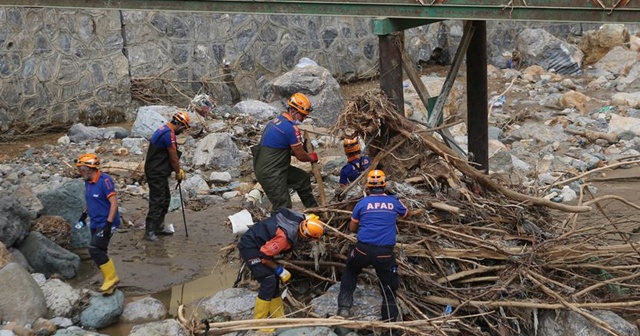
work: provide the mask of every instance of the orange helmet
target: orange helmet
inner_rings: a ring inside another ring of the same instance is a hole
[[[99,158],[94,154],[90,153],[89,153],[81,155],[76,161],[75,159],[76,167],[85,166],[92,168],[96,168],[97,169],[100,164]]]
[[[318,217],[312,214],[309,218],[302,221],[299,226],[299,233],[302,237],[307,238],[319,239],[323,235],[324,231],[323,227],[324,223],[318,219]]]
[[[289,98],[288,103],[289,106],[295,109],[302,114],[306,116],[307,115],[312,111],[312,109],[310,101],[307,96],[301,93],[295,93]]]
[[[172,118],[172,121],[175,125],[177,121],[178,122],[185,126],[185,128],[189,129],[190,119],[188,115],[185,111],[179,111],[174,114]]]
[[[343,143],[344,151],[347,156],[357,153],[359,154],[361,149],[360,144],[358,137],[355,137],[355,138],[348,139],[350,138],[345,138]]]
[[[372,188],[378,188],[385,187],[386,185],[386,177],[385,173],[381,170],[373,170],[368,173],[367,178],[367,187]]]

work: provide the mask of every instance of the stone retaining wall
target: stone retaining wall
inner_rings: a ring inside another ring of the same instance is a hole
[[[341,82],[376,77],[378,61],[378,38],[371,33],[372,19],[347,17],[239,15],[201,13],[0,7],[0,130],[4,135],[20,134],[42,128],[67,125],[77,122],[93,125],[132,119],[138,106],[152,104],[172,104],[183,107],[198,91],[203,90],[213,95],[219,103],[228,104],[238,100],[224,82],[233,76],[242,99],[260,98],[267,82],[289,70],[303,57],[308,57],[327,69]],[[416,62],[426,63],[435,48],[440,47],[451,59],[462,35],[462,26],[460,21],[444,21],[405,31],[405,45],[410,58]],[[502,51],[513,49],[518,32],[526,27],[543,26],[558,37],[577,35],[598,25],[572,25],[536,23],[517,23],[500,21],[488,23],[488,52],[491,63],[500,63]]]

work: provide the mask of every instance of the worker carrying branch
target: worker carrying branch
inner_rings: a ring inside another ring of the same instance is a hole
[[[255,303],[254,312],[254,319],[259,319],[284,317],[284,304],[280,294],[279,280],[285,285],[290,281],[291,273],[273,259],[295,249],[299,239],[319,239],[324,233],[324,224],[314,215],[309,215],[307,219],[303,214],[286,208],[281,208],[276,214],[252,226],[240,239],[238,246],[240,255],[251,271],[252,276],[261,284]],[[265,329],[261,332],[274,332],[269,329]]]
[[[318,206],[311,189],[310,175],[301,169],[291,165],[291,155],[295,156],[299,161],[315,163],[319,160],[316,152],[307,153],[303,147],[303,140],[299,129],[296,124],[302,122],[312,111],[311,104],[307,96],[301,93],[296,93],[289,97],[287,110],[267,123],[259,144],[251,147],[255,174],[258,181],[272,204],[272,215],[282,208],[292,208],[292,203],[288,188],[294,189],[299,195],[302,202],[306,208]]]

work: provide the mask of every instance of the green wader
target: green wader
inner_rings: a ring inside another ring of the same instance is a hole
[[[312,207],[316,207],[317,203],[312,193],[310,179],[310,175],[301,169],[291,166],[291,149],[278,149],[256,145],[251,148],[253,158],[254,170],[257,179],[272,204],[272,208],[271,212],[274,213],[281,208],[292,208],[292,203],[288,188],[294,189],[298,194],[302,202],[306,208]]]

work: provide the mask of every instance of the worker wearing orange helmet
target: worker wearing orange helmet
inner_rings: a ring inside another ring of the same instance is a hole
[[[296,93],[289,97],[287,110],[283,113],[267,123],[259,145],[252,147],[254,169],[256,176],[272,205],[272,214],[283,208],[292,208],[292,203],[288,188],[295,189],[305,207],[316,207],[317,203],[312,192],[310,180],[310,175],[301,169],[291,165],[291,155],[295,156],[299,161],[315,163],[319,160],[316,152],[308,153],[304,150],[301,133],[296,124],[303,121],[312,111],[311,104],[307,96],[301,93]]]
[[[346,317],[350,314],[349,310],[353,303],[353,294],[356,288],[357,278],[363,268],[369,266],[373,266],[379,279],[383,298],[381,316],[383,321],[396,321],[399,312],[397,306],[395,295],[398,285],[397,264],[395,259],[394,248],[396,241],[396,230],[397,216],[406,217],[409,213],[406,207],[396,197],[385,194],[386,176],[382,170],[371,170],[367,176],[367,187],[369,195],[361,199],[354,207],[349,226],[349,230],[357,233],[357,243],[348,251],[346,266],[342,276],[338,301],[338,315]]]
[[[91,241],[89,247],[89,252],[92,259],[98,266],[103,276],[104,280],[99,290],[104,295],[112,295],[119,281],[113,260],[108,255],[108,246],[113,233],[120,224],[120,216],[118,210],[118,202],[113,179],[107,174],[99,171],[100,159],[94,154],[83,154],[76,161],[76,166],[85,183],[85,208],[79,221],[84,223],[88,216],[90,220]]]
[[[353,138],[345,138],[343,142],[344,151],[348,161],[341,170],[339,183],[341,187],[344,187],[356,180],[362,172],[368,169],[371,163],[370,157],[361,153],[360,142],[358,136]]]
[[[260,288],[255,301],[254,314],[254,319],[279,318],[285,316],[284,303],[280,295],[280,282],[285,285],[291,280],[291,273],[273,259],[283,254],[290,252],[294,249],[300,239],[318,239],[324,234],[324,224],[316,215],[309,215],[306,219],[303,214],[291,209],[281,208],[276,214],[252,226],[239,240],[238,247],[240,255],[251,271],[252,276],[260,283]],[[263,329],[262,332],[273,332],[273,329]]]
[[[190,119],[188,115],[185,111],[179,111],[173,115],[171,120],[157,129],[151,137],[149,147],[145,161],[145,176],[149,185],[149,208],[146,218],[144,238],[149,241],[158,241],[157,235],[171,235],[172,232],[164,230],[164,219],[169,207],[171,198],[168,179],[173,171],[179,184],[185,177],[185,173],[180,167],[179,161],[181,153],[178,149],[176,138],[180,133],[189,128]]]

